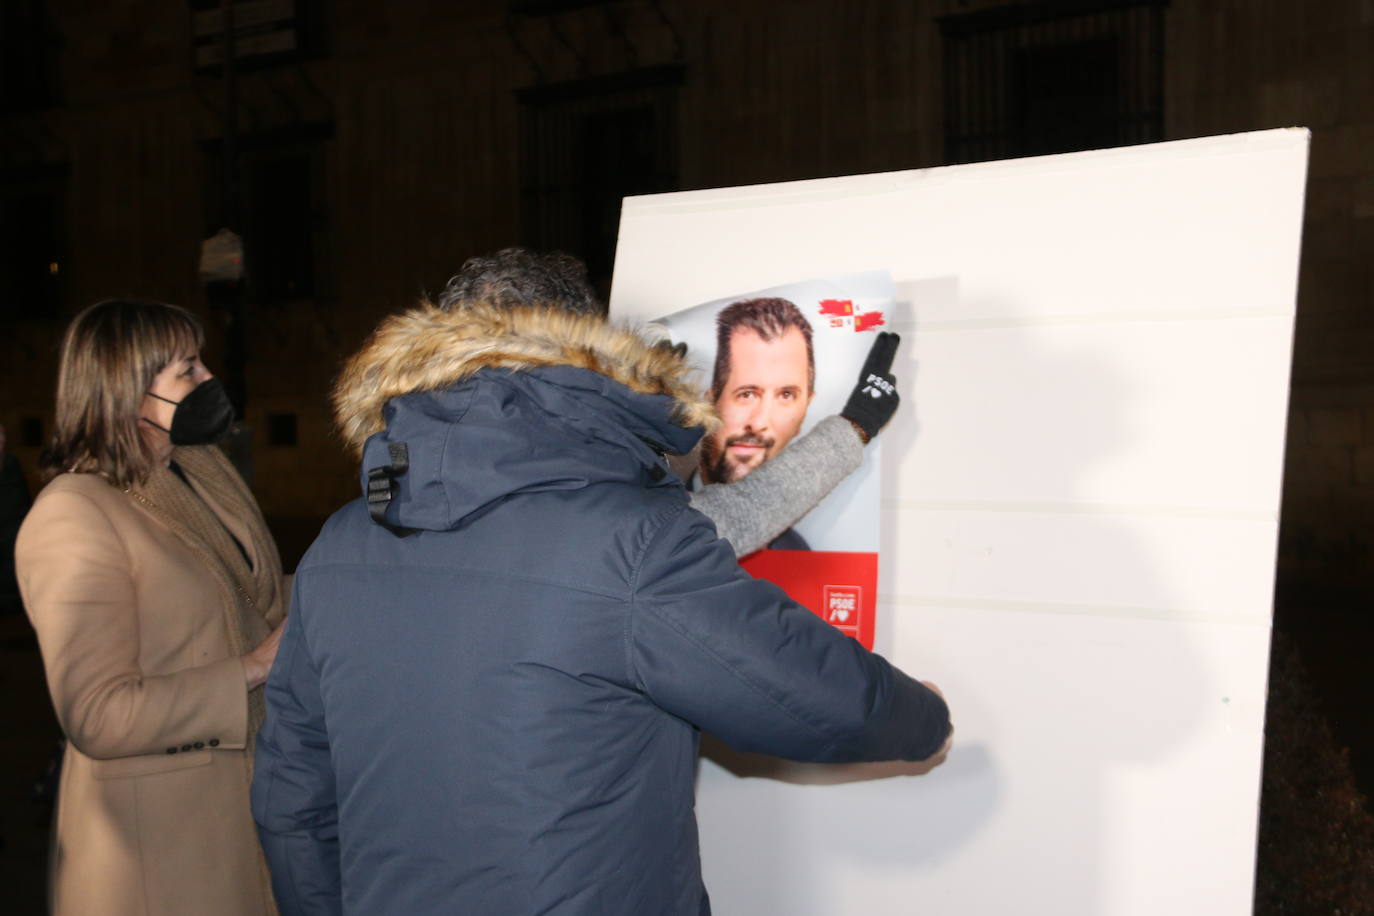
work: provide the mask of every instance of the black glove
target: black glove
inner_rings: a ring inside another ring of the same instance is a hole
[[[901,337],[896,333],[880,332],[869,353],[860,374],[858,384],[840,414],[855,426],[866,444],[887,424],[895,413],[900,399],[895,386],[895,378],[889,373]]]

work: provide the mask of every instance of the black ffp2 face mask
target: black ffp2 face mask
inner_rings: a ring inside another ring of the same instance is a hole
[[[220,380],[213,377],[199,384],[179,402],[148,392],[153,397],[175,406],[171,428],[166,429],[149,420],[150,424],[169,433],[172,444],[180,446],[211,444],[219,441],[228,433],[234,418],[234,409]]]

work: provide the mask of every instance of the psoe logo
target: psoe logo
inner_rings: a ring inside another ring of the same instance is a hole
[[[831,328],[850,328],[856,332],[871,331],[885,325],[884,313],[880,310],[858,312],[852,299],[825,299],[818,302],[818,313],[827,320]]]
[[[862,590],[861,586],[843,585],[825,585],[823,591],[824,620],[840,629],[857,635],[859,625],[859,614]]]

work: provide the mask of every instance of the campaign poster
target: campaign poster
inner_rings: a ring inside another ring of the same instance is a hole
[[[698,459],[688,475],[688,488],[732,483],[755,471],[806,434],[821,419],[840,412],[855,389],[862,367],[879,331],[886,330],[895,294],[888,271],[872,271],[809,280],[735,294],[687,308],[655,321],[674,343],[687,343],[687,359],[699,369],[723,423],[703,440]],[[744,570],[781,586],[792,598],[871,650],[875,631],[880,508],[880,437],[865,448],[863,464],[800,520],[759,551],[740,559]]]

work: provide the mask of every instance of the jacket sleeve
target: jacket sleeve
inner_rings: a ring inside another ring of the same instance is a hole
[[[160,753],[187,742],[216,740],[219,747],[243,749],[248,735],[247,692],[242,660],[235,656],[165,674],[147,676],[139,669],[140,622],[132,561],[112,523],[94,501],[75,491],[57,491],[40,498],[25,520],[15,551],[23,599],[37,634],[56,714],[65,734],[81,752],[93,758],[104,759]]]
[[[739,557],[760,550],[775,537],[798,521],[863,462],[863,445],[850,423],[836,414],[823,419],[807,434],[791,443],[776,456],[740,480],[732,483],[704,485],[690,495],[692,506],[713,521],[720,536],[729,542]]]
[[[630,666],[641,690],[662,708],[718,736],[736,749],[807,761],[832,762],[925,759],[939,749],[949,731],[948,711],[942,698],[788,598],[778,587],[741,571],[729,546],[715,537],[705,516],[686,508],[662,526],[646,553],[631,602]]]
[[[271,874],[274,893],[282,916],[342,913],[337,808],[335,785],[317,669],[309,655],[297,588],[279,650],[266,685],[267,717],[257,739],[255,771],[252,788],[252,811]]]

